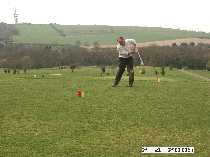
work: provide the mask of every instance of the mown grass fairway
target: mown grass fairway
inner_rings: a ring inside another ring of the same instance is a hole
[[[195,155],[163,155],[161,156],[207,157],[210,153],[210,91],[210,82],[201,80],[176,70],[171,71],[167,70],[166,75],[158,85],[155,81],[153,69],[149,68],[146,69],[146,75],[139,74],[139,69],[135,69],[136,79],[135,84],[133,88],[126,87],[127,83],[126,77],[117,88],[112,88],[111,84],[114,77],[112,74],[108,76],[101,77],[99,68],[91,67],[81,68],[72,73],[68,70],[45,69],[39,70],[32,70],[27,74],[7,75],[0,72],[0,156],[5,157],[15,156],[26,157],[42,157],[40,156],[59,157],[137,157],[141,156],[148,157],[162,155],[142,155],[140,152],[142,146],[190,146],[195,147]],[[85,92],[85,98],[80,98],[75,95],[78,88]],[[63,74],[61,75],[48,75],[50,74]],[[32,76],[36,74],[36,79]]]

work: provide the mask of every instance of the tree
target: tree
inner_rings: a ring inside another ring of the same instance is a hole
[[[98,43],[97,41],[93,43],[93,47],[96,49],[100,48],[100,46],[99,41]]]
[[[180,44],[180,46],[185,47],[189,46],[188,45],[187,43],[183,42]]]
[[[102,66],[100,67],[101,71],[101,77],[104,73],[105,75],[106,69],[106,67],[104,66]]]
[[[190,46],[195,46],[195,43],[194,42],[190,42]]]
[[[0,23],[0,41],[6,41],[10,40],[13,35],[17,35],[18,33],[18,32],[14,25],[9,25],[5,23]]]
[[[144,67],[141,71],[141,74],[144,75],[146,74],[146,71]]]
[[[78,39],[75,43],[76,46],[81,46],[81,43]]]
[[[76,65],[71,65],[70,68],[73,73],[76,68]]]
[[[206,68],[209,72],[210,70],[210,60],[209,60],[206,65]]]
[[[172,43],[172,47],[177,47],[177,44],[176,43]]]
[[[161,67],[161,75],[164,76],[165,76],[165,67]]]
[[[21,61],[22,65],[23,70],[24,69],[27,69],[31,67],[32,65],[32,61],[30,56],[23,56],[20,61]]]

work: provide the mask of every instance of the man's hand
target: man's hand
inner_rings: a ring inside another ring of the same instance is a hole
[[[141,48],[139,48],[139,51],[140,55],[143,55],[143,49]]]
[[[130,52],[127,54],[131,55],[130,54],[132,55],[136,53],[137,52]]]
[[[133,54],[138,53],[138,48],[133,49],[130,53],[129,51],[129,54]]]

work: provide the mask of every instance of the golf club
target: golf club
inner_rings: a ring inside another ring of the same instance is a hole
[[[139,61],[140,60],[142,67],[144,64],[144,63],[142,58],[138,50]]]

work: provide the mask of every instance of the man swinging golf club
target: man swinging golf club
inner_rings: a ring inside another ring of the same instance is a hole
[[[117,40],[117,49],[119,52],[119,67],[114,81],[112,85],[112,87],[113,87],[117,86],[120,81],[122,76],[124,72],[126,67],[127,67],[127,69],[129,77],[129,85],[127,86],[131,87],[133,86],[134,78],[133,61],[133,55],[137,52],[141,61],[141,64],[143,64],[141,57],[136,46],[136,41],[133,39],[124,39],[124,37],[119,37]]]

